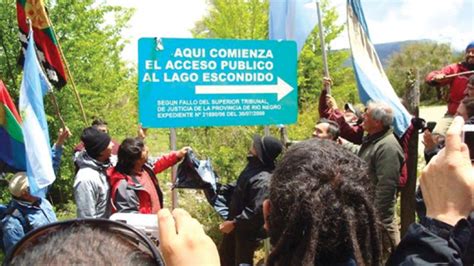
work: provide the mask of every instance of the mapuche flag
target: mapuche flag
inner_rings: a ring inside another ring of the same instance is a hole
[[[30,19],[34,33],[34,37],[38,58],[51,84],[58,89],[62,88],[66,83],[66,77],[62,60],[58,48],[58,44],[54,34],[52,26],[49,21],[43,0],[17,0],[17,17],[20,33],[20,41],[22,44],[22,53],[19,64],[23,66],[24,58],[28,42],[27,37],[30,30],[26,19]]]
[[[21,124],[21,118],[3,82],[0,79],[0,157],[0,164],[6,164],[10,170],[17,171],[26,171],[25,147]]]

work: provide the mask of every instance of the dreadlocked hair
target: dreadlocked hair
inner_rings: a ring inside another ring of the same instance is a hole
[[[377,219],[373,205],[373,186],[367,174],[367,168],[366,163],[349,151],[341,147],[332,141],[316,139],[311,139],[291,146],[274,171],[270,187],[270,196],[271,211],[268,218],[270,239],[273,249],[268,259],[268,265],[329,265],[341,262],[345,262],[352,258],[359,265],[381,265],[381,226]]]

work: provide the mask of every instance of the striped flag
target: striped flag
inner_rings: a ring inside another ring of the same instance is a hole
[[[369,100],[376,101],[381,101],[390,105],[394,112],[394,130],[397,136],[401,137],[407,129],[411,122],[411,116],[403,105],[393,89],[386,75],[373,45],[370,40],[368,29],[360,2],[360,0],[347,0],[347,25],[352,54],[353,67],[357,82],[360,99],[365,105]]]
[[[58,43],[55,37],[52,26],[49,20],[43,0],[17,0],[17,19],[20,32],[20,41],[22,44],[22,56],[20,59],[20,63],[22,66],[27,46],[28,41],[27,37],[29,32],[29,27],[26,19],[30,19],[34,33],[36,46],[39,60],[47,76],[50,83],[54,85],[55,88],[59,89],[66,85],[66,77],[63,64],[58,47]]]
[[[13,171],[26,171],[25,147],[21,127],[21,119],[4,83],[0,79],[0,157],[0,162],[4,163]]]
[[[35,47],[33,35],[33,31],[30,31],[27,49],[25,55],[25,61],[23,69],[23,77],[20,90],[20,97],[19,107],[21,116],[23,120],[22,127],[26,152],[26,167],[29,184],[30,194],[40,197],[45,197],[46,187],[54,182],[55,178],[52,161],[49,135],[44,108],[43,98],[50,88],[48,81],[39,64],[35,51]]]
[[[308,36],[314,28],[317,22],[317,15],[316,4],[314,0],[270,0],[269,25],[269,39],[274,40],[294,40],[297,44],[297,53],[299,54],[303,47]]]

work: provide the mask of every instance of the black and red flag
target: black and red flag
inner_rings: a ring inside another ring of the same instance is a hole
[[[22,52],[20,60],[20,65],[23,65],[24,57],[28,41],[27,38],[29,31],[29,27],[27,19],[31,20],[38,58],[51,84],[58,89],[63,88],[66,84],[67,80],[63,64],[58,47],[58,43],[55,37],[52,26],[48,17],[43,0],[17,0],[17,17],[20,33],[20,41],[22,44]]]

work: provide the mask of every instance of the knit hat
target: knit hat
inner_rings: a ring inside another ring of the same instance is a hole
[[[474,48],[474,41],[471,41],[467,46],[465,50],[466,52],[470,49]]]
[[[253,145],[257,153],[258,158],[266,165],[273,165],[275,160],[279,155],[282,151],[283,147],[282,143],[276,138],[270,136],[266,136],[262,137],[258,135],[254,135],[253,140]]]
[[[27,190],[29,186],[28,179],[26,175],[26,172],[19,172],[14,175],[14,176],[9,183],[9,190],[10,192],[13,196],[18,198],[22,196],[23,192]]]
[[[99,130],[94,127],[89,127],[84,129],[81,136],[81,140],[84,144],[85,149],[88,155],[95,159],[99,156],[101,152],[107,148],[111,141],[110,135]]]

